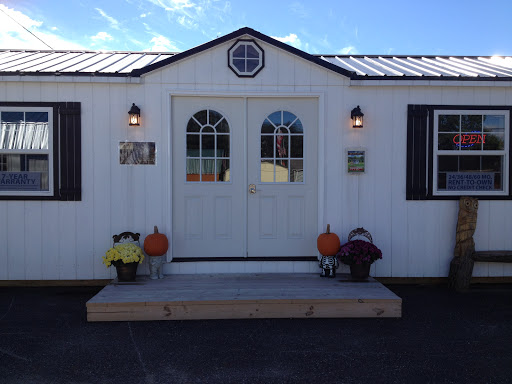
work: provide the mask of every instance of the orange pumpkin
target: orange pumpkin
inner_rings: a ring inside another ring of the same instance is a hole
[[[157,226],[154,226],[154,233],[147,236],[144,241],[144,250],[148,256],[162,256],[167,252],[168,248],[168,241],[167,237],[163,234],[159,233]]]
[[[326,232],[319,235],[317,239],[317,247],[319,252],[324,256],[332,256],[336,255],[340,248],[340,240],[338,236],[334,233],[330,233],[330,224],[327,224],[327,228]]]

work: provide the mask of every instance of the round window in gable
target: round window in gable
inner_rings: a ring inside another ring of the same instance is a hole
[[[235,44],[228,50],[228,66],[238,77],[254,77],[264,66],[264,52],[260,46],[253,40],[237,40]]]

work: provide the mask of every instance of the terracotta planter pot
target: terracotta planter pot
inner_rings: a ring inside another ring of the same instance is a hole
[[[363,263],[361,264],[354,264],[350,265],[350,270],[352,278],[360,280],[363,279],[367,279],[369,275],[371,264],[367,263]]]
[[[122,263],[118,263],[114,264],[116,268],[119,282],[131,282],[135,281],[137,268],[139,263],[138,262],[126,263],[127,264],[120,262]]]

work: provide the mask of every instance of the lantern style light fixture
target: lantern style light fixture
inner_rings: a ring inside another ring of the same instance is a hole
[[[363,128],[363,117],[364,115],[361,110],[359,105],[351,111],[351,116],[353,124],[353,128]]]
[[[132,106],[128,113],[129,113],[129,125],[132,126],[140,126],[140,108],[138,107],[133,103],[132,102]]]

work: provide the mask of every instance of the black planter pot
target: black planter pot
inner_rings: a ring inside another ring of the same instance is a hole
[[[351,278],[355,279],[360,280],[366,279],[370,276],[369,275],[371,264],[367,263],[364,263],[360,264],[354,264],[350,265]]]
[[[117,271],[118,279],[119,282],[131,282],[135,281],[137,268],[139,263],[138,262],[126,263],[127,264],[121,262],[117,263],[113,263],[113,265],[115,265]]]

